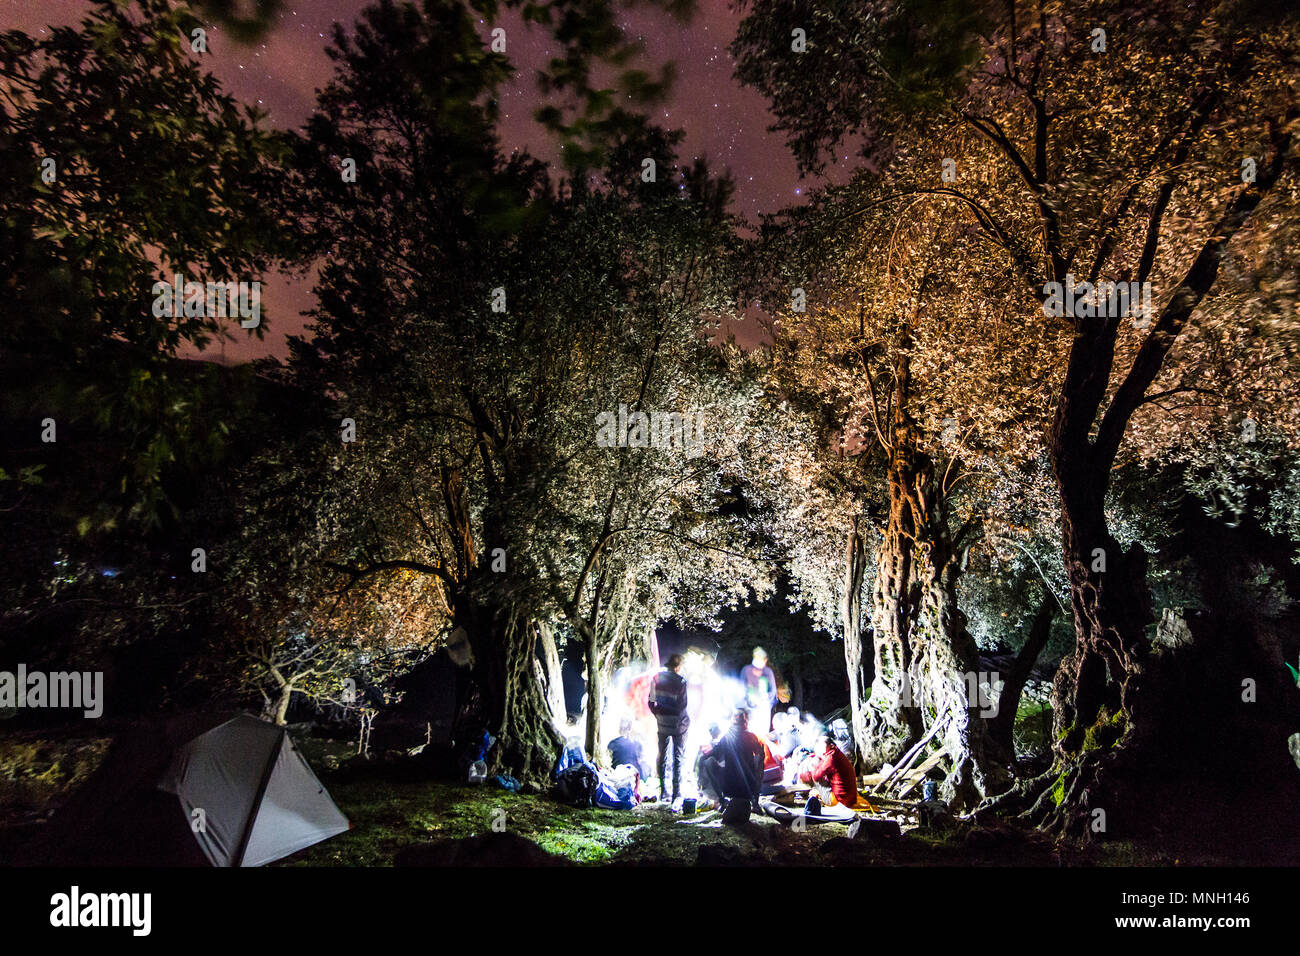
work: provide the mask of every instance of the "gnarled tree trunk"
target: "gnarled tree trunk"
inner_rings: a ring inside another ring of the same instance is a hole
[[[857,754],[860,759],[867,753],[871,738],[868,723],[867,692],[872,683],[873,673],[871,657],[864,654],[864,630],[861,595],[867,560],[866,542],[862,532],[861,517],[854,517],[846,541],[846,563],[841,617],[845,659],[849,688],[852,728]],[[797,670],[792,681],[795,705],[803,709],[802,681]]]
[[[510,773],[522,782],[548,780],[561,742],[551,717],[550,708],[538,680],[534,663],[536,631],[517,609],[507,604],[495,606],[465,598],[455,604],[455,623],[469,634],[474,656],[472,675],[479,690],[482,715],[486,728],[497,740],[489,759],[489,770]]]
[[[1005,791],[1010,786],[1009,755],[992,737],[987,695],[980,688],[990,678],[979,671],[978,649],[967,627],[967,618],[959,607],[957,585],[966,563],[967,550],[966,539],[975,527],[969,521],[954,532],[950,526],[947,499],[928,467],[919,471],[915,485],[919,534],[915,573],[921,589],[921,605],[913,636],[913,660],[911,671],[913,701],[927,729],[939,721],[946,721],[939,737],[952,764],[941,793],[957,812],[972,807],[985,797]]]
[[[910,480],[915,473],[913,451],[896,439],[890,454],[889,481],[890,504],[887,522],[877,553],[877,571],[872,603],[873,673],[869,697],[864,707],[865,739],[861,750],[863,767],[873,769],[897,760],[923,733],[922,717],[911,704],[910,672],[912,661],[911,629],[919,608],[919,592],[914,583],[913,552],[915,529],[910,498]]]
[[[543,690],[554,723],[562,723],[567,715],[562,680],[561,663],[552,627],[548,622],[536,622],[536,628],[538,681]]]

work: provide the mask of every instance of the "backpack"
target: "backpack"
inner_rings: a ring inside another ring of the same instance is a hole
[[[555,787],[555,797],[560,802],[580,808],[588,808],[592,806],[600,786],[600,780],[596,769],[587,762],[570,764],[556,774]]]
[[[598,771],[600,784],[595,797],[595,805],[601,808],[625,810],[634,809],[640,801],[638,772],[632,765],[622,765],[611,772]]]

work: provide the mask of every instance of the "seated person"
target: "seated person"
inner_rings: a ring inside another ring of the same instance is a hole
[[[713,748],[708,759],[714,763],[710,769],[722,798],[727,800],[746,804],[752,809],[756,809],[762,785],[764,753],[763,745],[757,736],[748,731],[748,712],[741,710],[736,713],[731,729]]]
[[[802,783],[828,788],[835,804],[850,808],[855,807],[859,799],[856,776],[851,761],[835,744],[829,733],[823,733],[817,740],[817,751],[800,770],[799,778]]]
[[[701,746],[696,759],[695,776],[699,789],[705,801],[714,806],[722,804],[722,796],[719,778],[721,763],[720,757],[715,757],[714,752],[723,736],[721,727],[716,723],[709,726],[710,742]]]
[[[784,776],[783,761],[773,750],[768,741],[760,736],[760,743],[763,749],[764,760],[761,787],[761,792],[765,794],[775,793],[780,789]]]
[[[774,753],[783,760],[788,759],[800,746],[799,726],[796,718],[787,713],[779,713],[773,716],[773,739],[772,748]]]
[[[620,735],[607,744],[612,767],[616,768],[624,764],[633,766],[643,780],[646,776],[646,767],[644,760],[642,743],[631,737],[632,725],[630,720],[624,719],[620,725]]]

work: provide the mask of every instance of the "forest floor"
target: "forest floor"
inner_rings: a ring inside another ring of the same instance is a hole
[[[849,840],[847,826],[828,822],[798,831],[757,814],[743,827],[724,826],[717,811],[692,815],[674,814],[664,804],[646,803],[631,811],[572,808],[542,795],[515,794],[493,787],[424,780],[404,780],[381,765],[358,767],[359,761],[347,761],[336,771],[327,770],[315,756],[327,742],[314,740],[303,747],[340,808],[352,822],[352,830],[281,861],[280,866],[366,866],[546,862],[583,865],[1004,866],[1204,866],[1299,862],[1259,853],[1259,841],[1193,827],[1142,842],[1111,841],[1083,847],[1059,844],[1039,833],[1010,827],[976,828],[963,824],[951,830],[906,829],[901,839]],[[522,856],[518,842],[495,835],[500,832],[527,839],[557,860]],[[1224,808],[1206,806],[1207,819],[1222,819]],[[469,842],[459,854],[451,841]]]
[[[1281,864],[1300,865],[1300,852],[1281,846],[1288,820],[1272,828],[1262,814],[1211,794],[1198,795],[1191,806],[1169,811],[1170,828],[1141,841],[1108,841],[1083,847],[1056,843],[1042,834],[1008,826],[977,828],[963,823],[951,830],[906,829],[900,839],[848,839],[846,825],[826,823],[798,831],[756,814],[744,827],[723,826],[717,811],[686,816],[649,801],[630,811],[572,808],[541,794],[513,794],[497,788],[429,779],[409,762],[356,759],[352,742],[307,737],[299,741],[305,755],[353,828],[279,862],[285,866],[342,866],[542,864],[594,866],[754,865],[967,866],[1195,866]],[[44,826],[40,821],[90,774],[108,741],[42,743],[29,738],[3,741],[0,751],[0,861]]]

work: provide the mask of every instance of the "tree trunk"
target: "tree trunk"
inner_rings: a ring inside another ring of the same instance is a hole
[[[1058,476],[1062,500],[1063,549],[1076,632],[1076,649],[1062,661],[1053,688],[1056,776],[1051,788],[1039,796],[1029,815],[1038,824],[1060,832],[1081,836],[1092,834],[1093,810],[1132,805],[1131,774],[1150,738],[1150,727],[1144,727],[1143,679],[1147,646],[1144,630],[1153,617],[1146,579],[1147,555],[1138,543],[1125,550],[1109,532],[1104,513],[1106,477],[1061,467]]]
[[[979,671],[979,652],[958,602],[957,587],[966,562],[966,548],[962,540],[970,526],[951,532],[946,499],[928,468],[921,471],[916,482],[920,552],[915,563],[915,576],[921,584],[922,601],[917,623],[913,631],[913,658],[910,683],[913,690],[913,701],[927,730],[937,721],[947,720],[940,738],[952,764],[941,791],[955,812],[974,807],[981,799],[1004,791],[1010,786],[1009,753],[995,742],[990,731],[990,716],[981,687],[990,677]]]
[[[593,761],[597,761],[599,750],[599,729],[601,706],[603,694],[602,670],[599,661],[597,632],[595,627],[588,626],[583,629],[586,649],[587,677],[586,751],[588,755]]]
[[[547,622],[537,622],[536,629],[539,653],[537,663],[539,684],[543,689],[553,721],[557,725],[563,723],[567,715],[562,682],[561,664],[553,630]]]
[[[960,809],[1009,786],[1008,757],[990,738],[977,692],[978,652],[958,605],[957,583],[966,563],[962,540],[973,526],[970,522],[955,532],[950,528],[947,498],[929,458],[918,450],[916,428],[910,414],[909,334],[904,329],[895,363],[895,380],[888,450],[889,513],[877,557],[877,576],[873,599],[874,673],[868,702],[862,763],[867,770],[895,761],[937,721],[946,721],[942,739],[952,764],[944,795]]]
[[[1153,616],[1146,580],[1146,553],[1137,543],[1126,551],[1109,532],[1104,509],[1109,480],[1109,458],[1101,465],[1085,432],[1080,439],[1072,420],[1071,400],[1080,393],[1066,391],[1058,408],[1051,449],[1061,503],[1063,560],[1070,588],[1075,632],[1075,649],[1061,661],[1053,683],[1054,766],[1045,774],[1020,783],[1006,798],[987,805],[988,811],[1020,812],[1026,821],[1057,833],[1083,837],[1110,830],[1098,829],[1098,810],[1107,811],[1113,823],[1118,808],[1135,806],[1133,786],[1141,775],[1143,724],[1141,694],[1146,646],[1144,628]],[[1079,374],[1079,364],[1097,360],[1097,353],[1079,355],[1077,340],[1070,374]],[[1088,376],[1095,388],[1103,376]]]
[[[1001,676],[1002,689],[998,698],[998,713],[990,720],[990,735],[1009,754],[1014,754],[1014,727],[1023,689],[1038,659],[1049,640],[1057,609],[1057,602],[1054,596],[1046,591],[1031,624],[1029,632],[1008,673]]]
[[[487,729],[498,740],[489,759],[489,770],[510,773],[522,782],[548,780],[561,742],[560,737],[550,717],[550,708],[538,680],[534,663],[536,631],[512,606],[491,607],[466,598],[455,605],[455,624],[466,628],[474,653],[473,676],[480,691],[483,716]]]
[[[292,684],[286,683],[281,687],[274,713],[274,721],[277,726],[285,726],[287,722],[287,714],[291,703],[292,695],[294,691]]]
[[[863,769],[874,770],[887,762],[895,761],[924,734],[920,714],[911,704],[909,673],[911,665],[911,628],[918,610],[920,593],[914,586],[913,546],[917,542],[913,490],[919,471],[915,425],[910,412],[911,384],[910,368],[911,324],[905,321],[899,331],[895,350],[889,438],[886,444],[889,509],[885,528],[877,553],[877,571],[872,605],[873,661],[871,689],[865,716],[865,740],[860,751]]]
[[[842,633],[849,688],[852,730],[858,755],[866,754],[870,745],[867,693],[872,683],[871,657],[864,655],[863,624],[861,593],[867,560],[866,544],[861,528],[861,518],[854,517],[848,534],[846,546],[846,563],[842,604]],[[803,710],[803,690],[801,676],[796,672],[794,693],[796,706]]]
[[[863,767],[870,770],[897,759],[924,733],[920,715],[911,705],[910,670],[912,661],[911,630],[920,598],[913,581],[912,552],[914,535],[913,514],[909,497],[910,480],[915,471],[911,448],[901,446],[897,437],[890,456],[889,481],[890,505],[887,523],[877,554],[877,574],[873,594],[872,623],[873,645],[873,676],[864,716],[865,725],[861,750]]]

